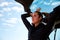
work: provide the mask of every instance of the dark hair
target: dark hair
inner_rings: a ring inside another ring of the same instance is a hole
[[[38,17],[42,17],[43,19],[42,13],[37,11],[34,12],[38,12],[36,13],[40,16]]]

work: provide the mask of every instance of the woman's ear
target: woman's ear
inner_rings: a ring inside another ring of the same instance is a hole
[[[34,13],[30,13],[30,16],[34,15],[32,14]]]
[[[40,17],[39,20],[42,20],[42,17]]]

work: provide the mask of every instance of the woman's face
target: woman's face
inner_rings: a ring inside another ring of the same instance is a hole
[[[32,23],[35,24],[41,21],[42,18],[39,16],[37,12],[34,12],[32,15]]]

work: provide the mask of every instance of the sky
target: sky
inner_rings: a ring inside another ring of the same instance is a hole
[[[28,31],[23,23],[21,19],[21,14],[24,14],[25,13],[24,8],[25,7],[21,6],[23,5],[13,0],[0,0],[0,40],[28,40]],[[34,0],[31,6],[30,7],[31,11],[34,12],[37,8],[41,8],[41,12],[47,12],[49,13],[54,10],[52,9],[54,8],[59,5],[60,5],[60,0]],[[59,37],[60,33],[60,29],[57,30],[56,40],[60,40],[60,35]],[[51,40],[55,39],[54,38],[54,31],[56,30],[52,31],[52,32],[49,37],[50,37]],[[29,17],[28,19],[31,24],[31,19]]]

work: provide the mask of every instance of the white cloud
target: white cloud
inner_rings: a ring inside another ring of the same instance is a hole
[[[0,17],[4,16],[4,15],[0,13]]]
[[[36,4],[35,4],[30,7],[30,8],[33,13],[36,9],[37,7],[37,5]]]
[[[15,6],[11,7],[8,7],[4,8],[1,10],[0,11],[1,12],[10,12],[11,11],[12,12],[13,11],[21,13],[24,13],[24,8],[22,7]]]
[[[4,1],[6,0],[0,0],[0,3]]]
[[[6,12],[13,11],[22,12],[20,13],[24,12],[24,9],[22,5],[18,3],[8,2],[2,2],[1,4],[0,2],[0,7],[4,7],[4,8],[1,9],[0,12]],[[17,6],[10,7],[11,3],[12,5],[16,5]],[[4,6],[8,6],[6,7]],[[20,5],[20,6],[19,7],[19,5]]]
[[[11,8],[3,8],[2,12],[3,11],[7,12],[11,11]]]
[[[3,13],[5,11],[1,10],[0,9],[0,13]]]
[[[60,1],[58,2],[54,2],[50,5],[56,6],[60,5]]]
[[[13,13],[9,13],[6,15],[11,16],[13,15]]]
[[[2,25],[10,27],[14,27],[18,22],[18,19],[16,18],[11,18],[7,19],[3,19],[4,23],[2,23]]]
[[[39,4],[43,3],[44,1],[45,0],[40,0],[42,1],[38,0],[40,1]]]
[[[8,6],[9,5],[14,3],[10,2],[2,2],[1,4],[0,2],[0,7]]]
[[[12,9],[18,12],[23,12],[24,11],[23,7],[19,7],[16,6],[12,7]]]
[[[11,24],[16,24],[18,22],[17,19],[18,18],[10,18],[4,21]]]
[[[45,6],[46,5],[50,5],[53,1],[54,0],[50,0],[50,2],[46,2],[44,1]]]
[[[45,5],[50,5],[50,3],[44,2]]]
[[[4,26],[12,27],[16,26],[15,25],[7,23],[3,23]]]

